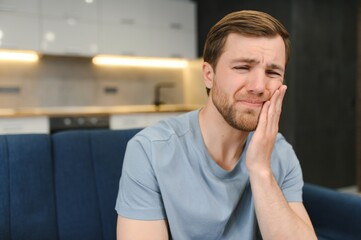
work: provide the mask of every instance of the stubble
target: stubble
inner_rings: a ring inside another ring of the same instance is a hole
[[[259,117],[259,113],[258,113],[251,109],[240,112],[236,107],[236,102],[229,102],[226,94],[217,86],[216,81],[214,81],[214,85],[211,92],[211,95],[213,103],[226,122],[232,127],[238,130],[250,132],[255,130],[257,126]]]

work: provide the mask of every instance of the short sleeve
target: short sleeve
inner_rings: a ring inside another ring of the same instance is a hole
[[[281,186],[282,191],[288,203],[289,202],[302,202],[302,196],[303,180],[301,167],[299,162],[294,152],[292,150],[293,154],[290,158],[290,162],[287,174],[286,175]]]
[[[150,157],[151,155],[151,142],[144,137],[138,135],[128,142],[128,143],[124,158],[122,174],[120,180],[117,200],[115,209],[119,215],[127,218],[143,220],[157,220],[166,218],[164,207],[157,180],[154,171]]]
[[[280,174],[279,183],[280,187],[287,202],[302,202],[302,194],[303,182],[302,171],[300,163],[291,145],[281,136],[278,140],[279,140],[279,144],[277,147],[277,153],[279,156],[280,161],[281,169],[279,173]]]

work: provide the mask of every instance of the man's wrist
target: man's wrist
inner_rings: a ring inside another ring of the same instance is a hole
[[[248,173],[251,180],[252,179],[259,181],[266,182],[264,183],[272,181],[273,177],[274,179],[273,173],[271,169],[272,168],[250,168],[252,169],[248,169]]]

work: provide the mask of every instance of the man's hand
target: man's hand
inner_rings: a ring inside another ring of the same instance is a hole
[[[270,164],[270,160],[276,137],[278,132],[279,126],[279,122],[282,106],[282,104],[287,87],[283,84],[280,88],[275,91],[273,95],[269,101],[265,102],[260,113],[258,125],[251,140],[250,144],[247,151],[246,160],[246,165],[249,171],[271,171]]]
[[[270,100],[264,103],[260,115],[259,122],[249,145],[246,156],[246,164],[249,174],[256,214],[260,229],[263,239],[317,239],[313,229],[312,224],[304,207],[302,202],[292,202],[288,203],[284,197],[280,188],[272,173],[270,161],[279,127],[279,122],[284,95],[287,87],[283,85],[276,90]]]

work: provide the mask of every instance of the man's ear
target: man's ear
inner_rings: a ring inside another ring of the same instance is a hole
[[[202,70],[204,81],[206,88],[211,89],[213,85],[214,73],[214,71],[212,67],[209,63],[205,62],[204,62],[202,66]]]

